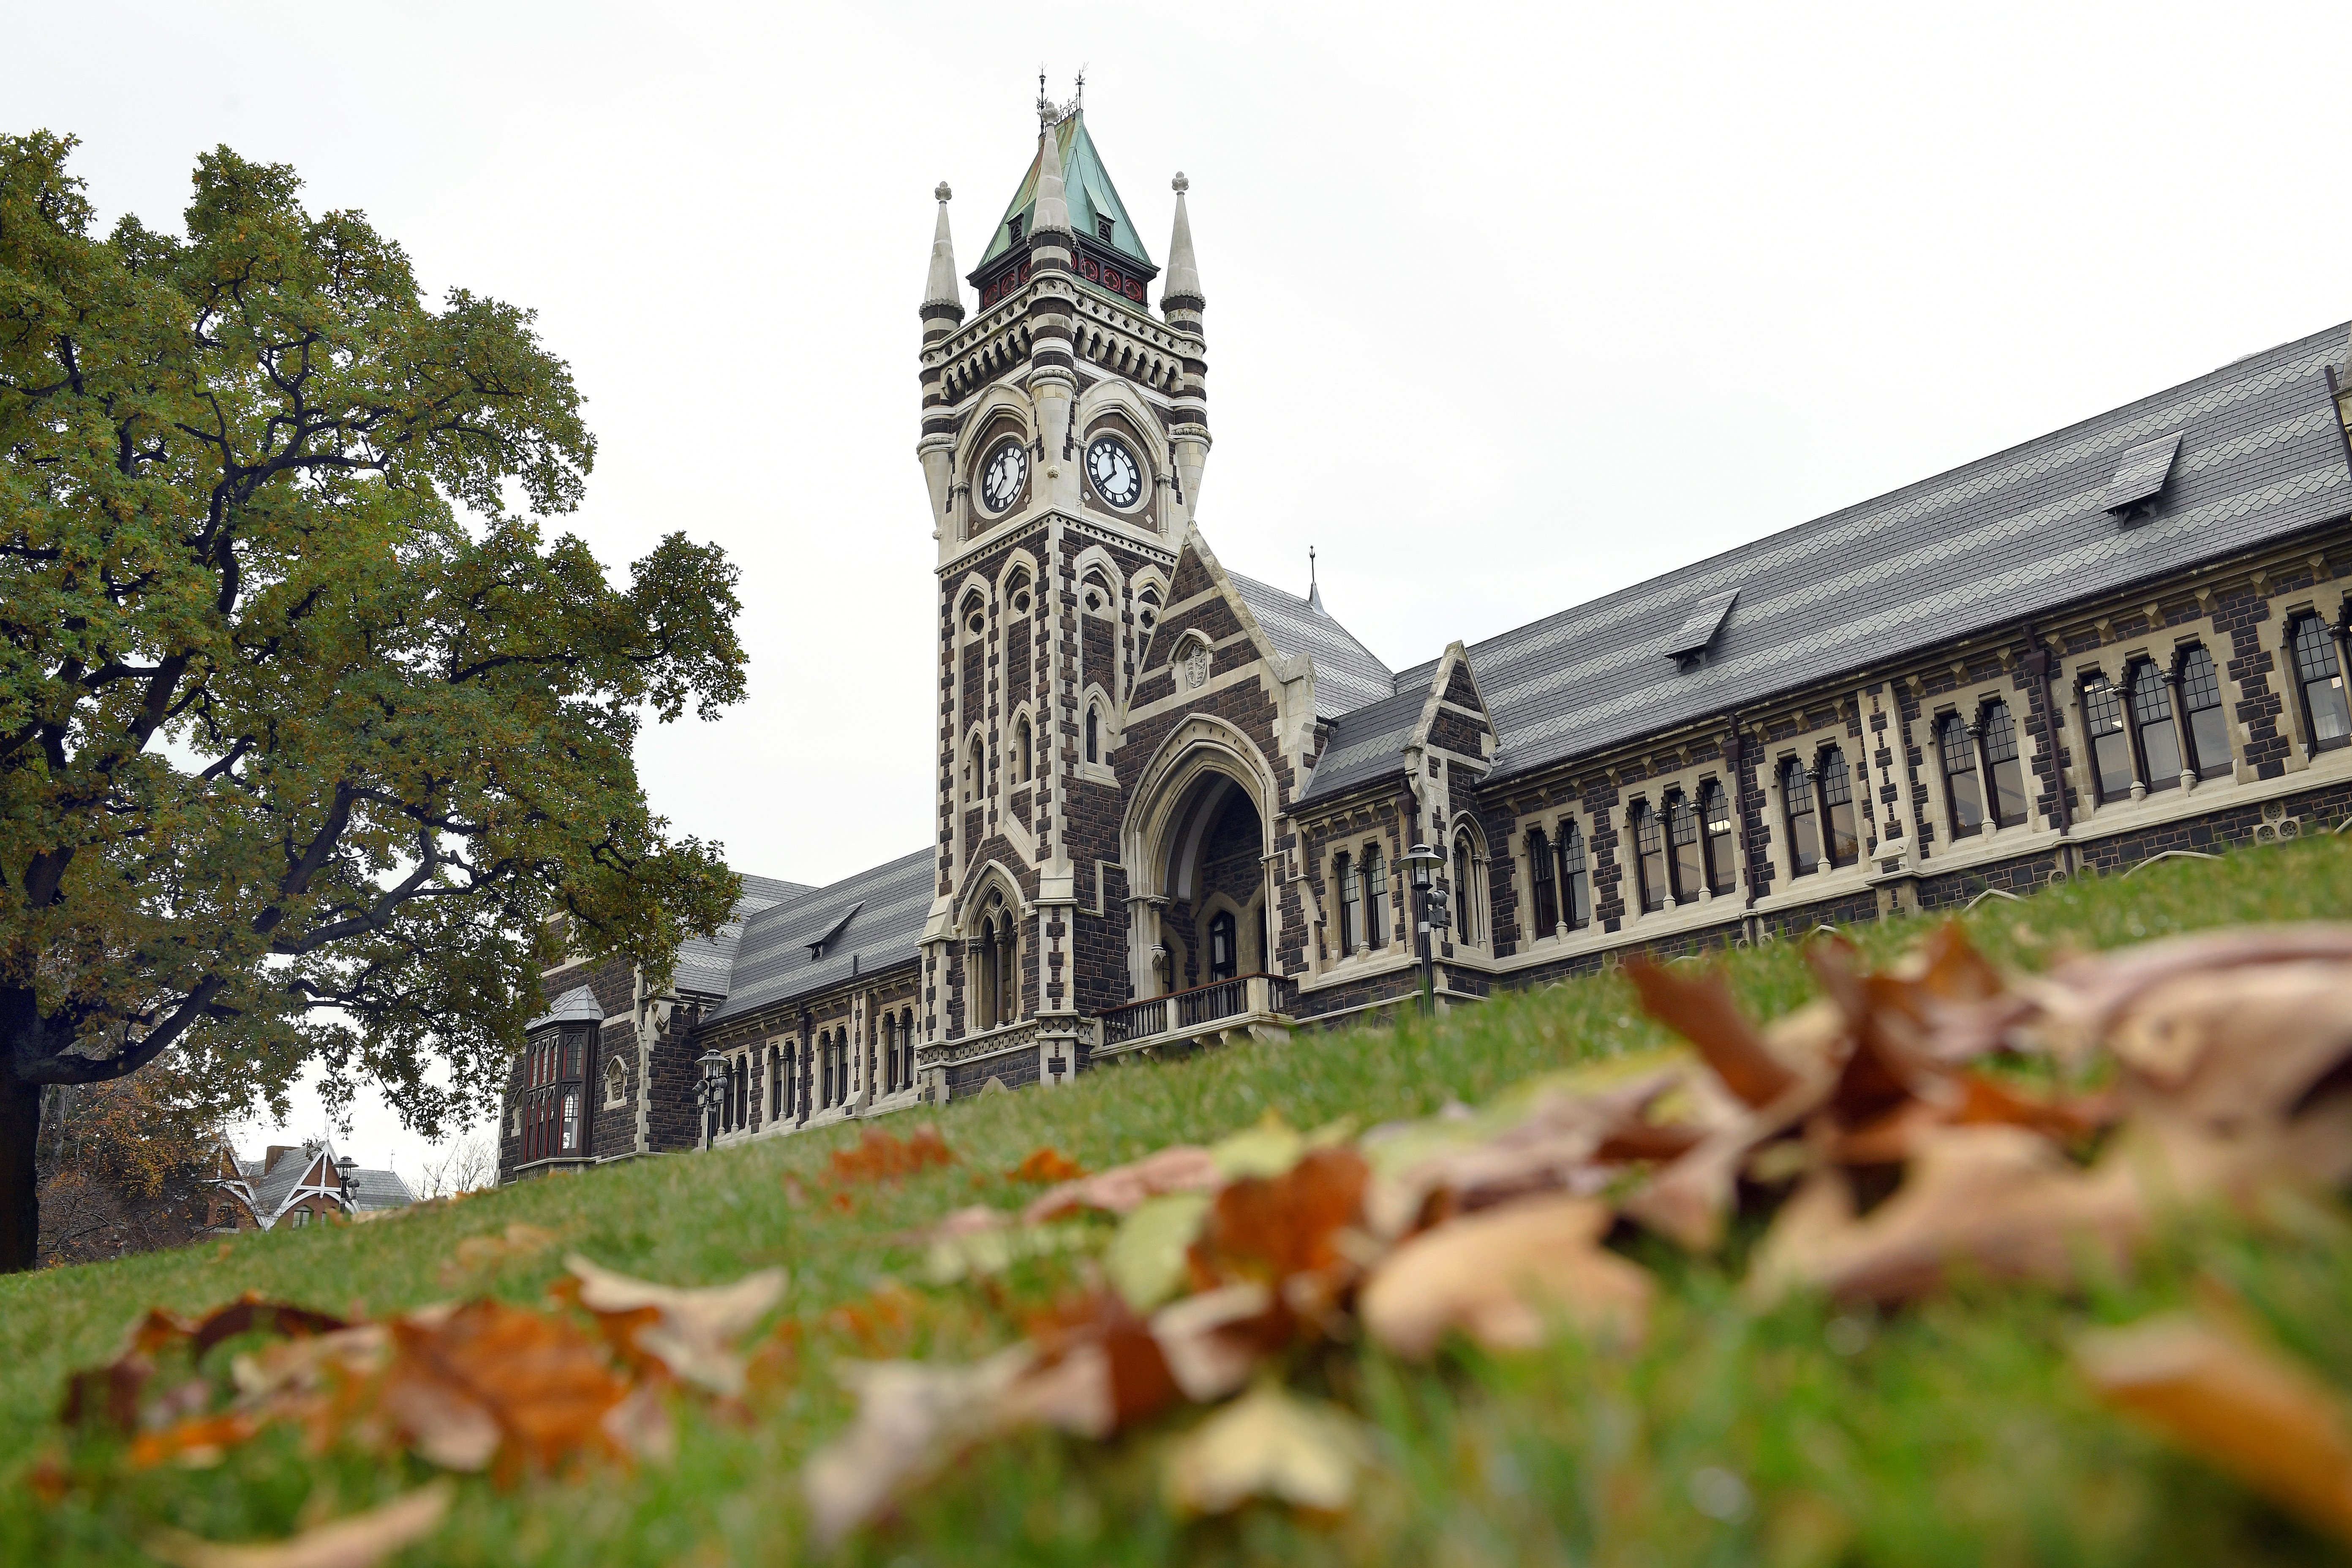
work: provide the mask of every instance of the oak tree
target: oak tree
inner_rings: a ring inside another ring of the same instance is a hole
[[[420,1131],[496,1099],[554,924],[577,952],[631,957],[660,974],[685,933],[716,928],[737,890],[714,846],[676,837],[646,803],[632,753],[644,720],[711,715],[743,694],[734,570],[718,549],[670,533],[616,585],[580,538],[543,532],[541,521],[575,507],[595,450],[569,368],[538,341],[532,313],[458,289],[428,302],[404,251],[355,211],[308,212],[293,172],[218,149],[198,159],[183,234],[124,219],[101,235],[63,136],[0,136],[0,1268],[29,1267],[37,1243],[35,1163],[43,1086],[121,1079],[164,1052],[224,1105],[285,1107],[288,1085],[313,1061],[331,1100],[372,1080]]]

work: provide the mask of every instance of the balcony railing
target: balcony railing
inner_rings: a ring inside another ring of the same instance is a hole
[[[1099,1015],[1102,1030],[1100,1044],[1105,1050],[1163,1035],[1195,1029],[1229,1018],[1288,1014],[1293,1005],[1295,984],[1285,976],[1261,973],[1237,976],[1181,992],[1129,1003]]]

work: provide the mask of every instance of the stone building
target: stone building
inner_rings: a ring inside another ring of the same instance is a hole
[[[625,972],[552,973],[509,1105],[507,1175],[694,1143],[696,1062],[715,1051],[727,1076],[715,1135],[735,1141],[1003,1087],[1053,1084],[1123,1057],[1338,1021],[1397,1004],[1418,985],[1406,852],[1433,846],[1452,916],[1434,940],[1437,994],[1453,1002],[1594,969],[1626,951],[1690,952],[1904,910],[1940,909],[2149,858],[2333,828],[2352,814],[2345,587],[2352,564],[2347,328],[2333,326],[1976,462],[1400,671],[1376,658],[1321,604],[1226,571],[1197,522],[1209,438],[1204,294],[1178,174],[1164,274],[1151,258],[1076,106],[1042,104],[1037,153],[971,272],[958,278],[943,185],[919,329],[919,458],[938,546],[935,708],[936,805],[924,847],[824,889],[750,879],[735,921],[657,996]]]

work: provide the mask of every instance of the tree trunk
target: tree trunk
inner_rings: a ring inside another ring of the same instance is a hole
[[[21,1080],[0,1056],[0,1272],[25,1271],[37,1266],[39,1237],[39,1205],[37,1162],[43,1096],[42,1085]]]

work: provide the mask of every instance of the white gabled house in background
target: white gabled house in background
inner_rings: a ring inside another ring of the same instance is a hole
[[[283,1223],[295,1227],[318,1222],[328,1215],[397,1208],[415,1202],[415,1195],[395,1171],[362,1169],[350,1157],[338,1158],[324,1139],[292,1146],[268,1146],[260,1161],[243,1160],[225,1140],[216,1144],[214,1154],[213,1196],[207,1217],[208,1227],[217,1231],[269,1230]]]

